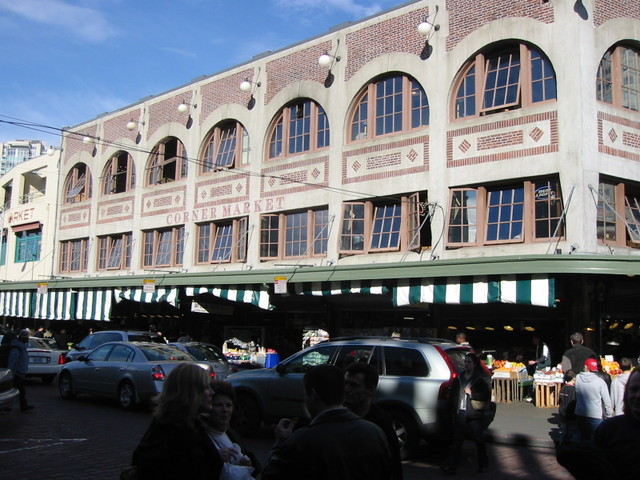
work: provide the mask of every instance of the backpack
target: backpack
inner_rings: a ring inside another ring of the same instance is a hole
[[[2,341],[0,343],[0,368],[8,368],[8,360],[10,351],[12,347],[11,344],[13,340],[17,338],[16,332],[8,329],[3,329],[2,333],[3,333]]]

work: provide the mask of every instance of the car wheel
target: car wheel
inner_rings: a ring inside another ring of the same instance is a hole
[[[253,398],[245,394],[237,396],[234,406],[232,421],[232,425],[235,431],[245,437],[249,437],[253,436],[259,432],[261,425],[261,421],[258,404]]]
[[[52,383],[55,377],[55,375],[46,375],[41,377],[42,381],[43,384],[48,385]]]
[[[72,399],[75,397],[75,393],[73,392],[73,388],[71,375],[67,372],[61,372],[58,383],[60,396],[64,399]]]
[[[390,410],[388,413],[392,420],[392,424],[396,432],[400,446],[401,457],[403,460],[411,457],[415,452],[419,442],[419,437],[418,428],[414,420],[405,412],[398,410]]]
[[[128,381],[124,381],[120,386],[118,392],[118,400],[120,407],[126,410],[132,410],[136,405],[136,395],[135,388],[132,383]]]

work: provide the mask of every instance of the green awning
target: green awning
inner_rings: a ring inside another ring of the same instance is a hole
[[[165,287],[155,287],[152,292],[145,292],[143,287],[132,287],[134,288],[116,289],[114,290],[116,302],[119,302],[124,299],[144,303],[152,303],[165,302],[175,307],[178,305],[178,289],[173,287],[163,288]]]
[[[15,290],[11,290],[9,291],[0,291],[0,314],[4,316],[23,317],[31,317],[31,306],[33,291]]]
[[[187,296],[192,297],[198,295],[207,294],[231,301],[250,304],[266,310],[274,308],[270,303],[270,298],[268,290],[262,285],[248,285],[232,285],[221,287],[187,287],[185,290]]]
[[[114,293],[113,289],[86,289],[77,291],[75,317],[77,319],[103,321],[109,321]]]
[[[37,319],[56,320],[70,320],[74,318],[76,298],[76,292],[69,289],[64,290],[49,290],[45,293],[35,293],[35,303],[33,317]]]

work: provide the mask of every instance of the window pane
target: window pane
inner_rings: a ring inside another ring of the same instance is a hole
[[[613,103],[613,91],[612,68],[612,62],[611,53],[609,50],[603,57],[599,65],[597,75],[597,99],[609,103]]]
[[[278,157],[282,155],[283,128],[283,117],[281,116],[275,128],[269,143],[269,158],[274,158]]]
[[[277,258],[278,256],[279,215],[265,215],[261,217],[260,246],[260,254],[261,258]]]
[[[622,76],[622,106],[635,111],[639,111],[640,101],[640,52],[624,47],[622,50],[621,58]]]
[[[402,130],[402,83],[403,77],[397,76],[384,79],[376,85],[376,135],[382,135],[395,132]]]
[[[615,188],[614,184],[604,183],[600,183],[598,192],[597,213],[597,229],[598,239],[606,241],[616,241],[616,220],[615,211],[616,207]]]
[[[326,254],[327,252],[329,229],[329,217],[328,210],[321,210],[313,212],[314,220],[314,236],[313,255],[319,255]]]
[[[286,215],[285,238],[285,257],[297,256],[301,256],[305,254],[307,249],[307,233],[308,229],[307,220],[307,212],[303,212]]]
[[[318,105],[317,128],[317,148],[322,148],[330,145],[330,133],[328,121],[325,111],[320,107]]]
[[[209,261],[209,257],[211,236],[211,224],[207,224],[203,225],[199,225],[198,228],[197,258],[197,263],[205,263]]]
[[[524,203],[524,191],[522,187],[500,190],[489,192],[488,203],[487,241],[492,241],[522,239]]]
[[[349,251],[354,250],[364,250],[364,237],[365,217],[364,219],[365,207],[363,203],[351,203],[343,205],[343,211],[340,238],[340,249]]]
[[[237,131],[235,123],[220,131],[220,144],[215,163],[217,168],[224,167],[230,167],[234,165],[236,146],[236,133]]]
[[[531,49],[531,56],[532,82],[532,102],[540,102],[542,101],[556,98],[555,80],[555,76],[550,64],[538,51]]]
[[[233,240],[233,231],[232,224],[225,224],[221,225],[217,225],[212,255],[212,261],[225,262],[229,262],[231,259]]]
[[[156,259],[154,263],[156,265],[170,265],[171,261],[171,250],[172,231],[170,230],[158,232],[158,246],[157,250]]]
[[[475,243],[477,230],[477,190],[461,190],[452,192],[449,221],[448,243]]]
[[[636,243],[640,243],[640,195],[635,195],[627,194],[625,197],[625,214],[629,236],[631,241]]]
[[[411,92],[411,128],[415,128],[429,125],[429,108],[426,94],[417,81],[413,80],[411,82],[412,89]]]
[[[518,103],[519,99],[520,56],[518,51],[511,51],[509,52],[503,52],[496,56],[487,59],[486,65],[483,109],[489,110]]]
[[[469,116],[474,116],[476,112],[475,105],[475,94],[476,96],[475,87],[475,66],[472,66],[464,77],[456,94],[455,109],[455,118],[463,118]]]
[[[398,203],[394,205],[389,205],[379,206],[375,208],[371,245],[371,249],[397,249],[399,246],[399,242],[401,219],[401,207]]]
[[[558,182],[554,180],[542,181],[535,182],[534,187],[535,238],[546,238],[559,237],[563,236],[564,230],[560,224],[563,208]]]
[[[366,94],[361,101],[354,114],[353,120],[351,128],[351,140],[357,140],[366,138],[367,134],[367,126],[368,104],[368,97]]]

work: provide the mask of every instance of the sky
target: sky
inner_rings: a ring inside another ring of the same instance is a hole
[[[249,61],[256,55],[269,51],[275,51],[324,33],[343,22],[355,21],[405,3],[405,0],[56,0],[0,0],[0,142],[22,139],[41,140],[52,146],[60,145],[59,129],[84,123],[103,113],[117,110],[150,95],[157,95],[186,84],[199,77],[216,73]]]

